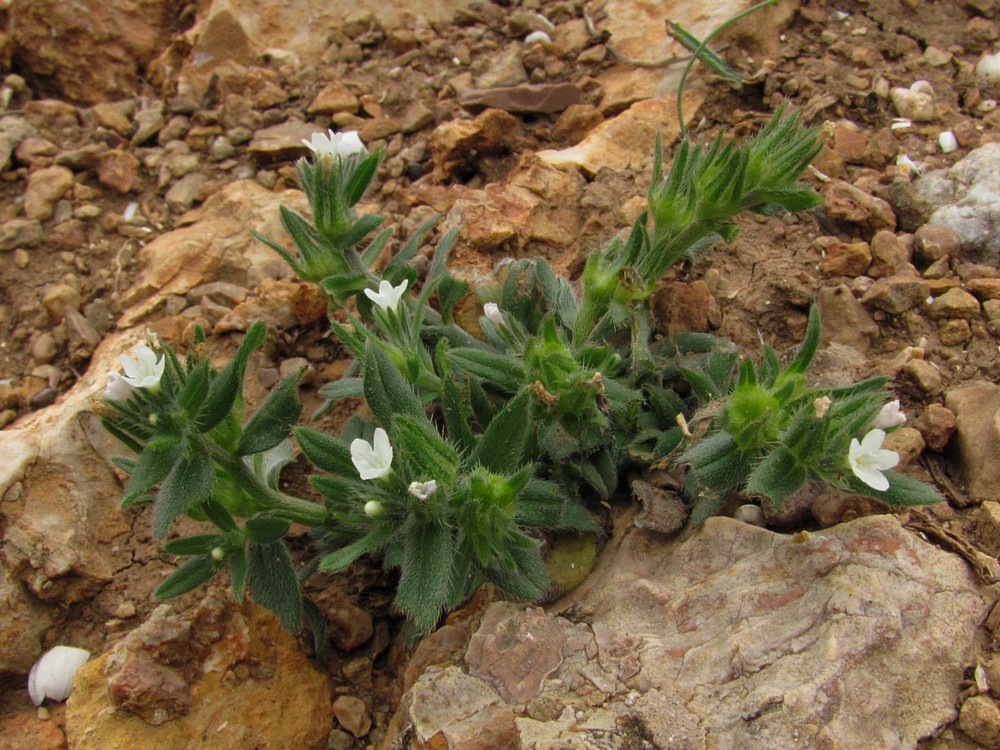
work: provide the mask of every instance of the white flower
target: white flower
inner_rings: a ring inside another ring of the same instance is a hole
[[[136,359],[122,354],[120,359],[125,375],[122,379],[129,385],[138,388],[152,388],[159,385],[165,366],[165,358],[162,356],[158,359],[155,353],[146,344],[142,344],[137,348]]]
[[[882,429],[873,429],[864,436],[860,442],[856,438],[852,439],[849,450],[849,463],[854,474],[862,481],[874,489],[885,492],[889,487],[889,481],[881,472],[894,468],[899,463],[899,457],[896,452],[882,449],[882,444],[886,434]]]
[[[377,292],[370,289],[364,289],[365,295],[377,305],[384,310],[391,310],[397,307],[408,284],[408,280],[404,279],[402,283],[397,287],[393,287],[391,283],[385,280],[381,281]]]
[[[411,482],[408,489],[410,494],[421,500],[426,500],[437,491],[437,485],[436,480],[431,480],[427,482]]]
[[[381,428],[376,428],[372,445],[360,438],[353,440],[350,446],[352,461],[359,473],[361,479],[366,480],[382,478],[389,473],[393,456],[393,450],[385,430]]]
[[[505,318],[498,305],[492,302],[484,303],[483,309],[485,317],[497,326],[501,326],[505,324]]]
[[[66,646],[56,646],[48,651],[35,663],[30,672],[28,680],[28,691],[34,705],[40,706],[47,698],[54,701],[65,701],[71,693],[73,680],[77,672],[90,658],[90,652],[84,649]]]
[[[869,429],[876,429],[885,430],[905,424],[907,420],[906,415],[900,409],[900,403],[898,399],[883,406],[879,412],[869,425]]]
[[[384,506],[380,501],[372,499],[365,503],[364,510],[365,514],[370,517],[376,517],[382,515],[384,512]]]
[[[530,33],[525,38],[524,42],[526,45],[530,45],[534,43],[539,42],[546,44],[551,44],[551,38],[546,32],[538,30]]]
[[[357,131],[336,132],[329,130],[326,134],[319,132],[313,134],[310,140],[302,141],[314,154],[317,158],[332,157],[347,158],[356,154],[366,154],[367,150],[358,135]]]
[[[110,370],[107,374],[107,381],[103,392],[103,396],[106,400],[119,402],[128,400],[131,396],[133,391],[133,386],[128,383],[117,370]]]

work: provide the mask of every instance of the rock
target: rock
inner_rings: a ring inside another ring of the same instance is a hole
[[[263,163],[269,163],[307,155],[309,151],[302,141],[309,141],[314,133],[325,130],[314,125],[295,120],[290,120],[283,123],[256,131],[248,147],[249,151]]]
[[[826,185],[821,191],[825,201],[820,208],[830,218],[858,225],[872,233],[883,229],[894,230],[896,225],[896,217],[888,203],[846,182],[834,181]]]
[[[829,277],[840,276],[856,277],[866,274],[873,257],[868,243],[864,242],[847,243],[841,242],[835,242],[825,249],[825,256],[820,264],[820,271]]]
[[[99,103],[90,109],[101,126],[113,131],[124,138],[129,138],[133,128],[133,119],[137,104],[135,100],[129,99],[115,102]]]
[[[58,323],[62,321],[69,309],[78,310],[82,300],[80,292],[73,286],[66,283],[60,282],[44,287],[42,295],[42,303],[52,321]]]
[[[250,179],[232,183],[212,195],[199,207],[185,216],[190,224],[157,237],[139,251],[141,271],[133,286],[122,294],[122,305],[125,310],[118,324],[124,328],[134,325],[165,303],[170,295],[184,295],[195,287],[212,282],[226,282],[245,288],[251,285],[251,276],[291,276],[291,270],[276,254],[250,235],[251,228],[289,247],[294,247],[279,223],[278,206],[283,203],[294,210],[305,212],[309,206],[303,193],[291,190],[275,194]],[[287,319],[294,326],[294,317]]]
[[[877,279],[890,276],[900,270],[910,259],[910,253],[906,245],[899,240],[893,231],[886,230],[879,230],[872,238],[870,245],[872,262],[867,274]]]
[[[852,521],[858,518],[886,513],[887,506],[877,500],[861,496],[826,489],[817,493],[811,507],[812,516],[822,528],[829,528],[841,523]]]
[[[577,85],[568,83],[555,83],[553,84],[525,84],[517,86],[496,87],[487,89],[470,89],[464,92],[460,98],[460,102],[464,108],[474,111],[481,109],[491,108],[513,113],[539,113],[550,114],[563,111],[572,105],[580,104],[583,99],[583,92]]]
[[[34,134],[37,130],[22,117],[12,116],[0,117],[0,171],[6,171],[10,164],[10,156],[24,139]]]
[[[883,446],[886,449],[898,453],[900,470],[918,458],[925,448],[925,442],[920,432],[915,428],[904,426],[891,431],[886,436]]]
[[[55,203],[61,199],[73,185],[73,173],[65,167],[59,166],[51,166],[31,173],[28,178],[24,199],[24,206],[25,212],[29,219],[40,221],[48,220],[53,215]]]
[[[603,168],[619,171],[629,168],[637,168],[651,157],[657,132],[664,143],[672,142],[678,135],[679,129],[676,119],[676,104],[674,100],[652,99],[636,103],[623,113],[598,125],[577,145],[566,149],[540,151],[538,156],[546,163],[559,168],[577,168],[594,175]],[[696,118],[704,95],[688,89],[684,95],[684,111],[689,120],[688,125]]]
[[[878,338],[879,328],[861,302],[857,300],[846,285],[842,284],[834,288],[825,287],[819,290],[817,302],[821,313],[822,325],[822,339],[824,343],[835,343],[844,345],[861,352],[867,352],[872,343]]]
[[[138,188],[140,184],[140,163],[136,157],[129,153],[118,149],[113,149],[102,155],[98,169],[98,179],[104,185],[120,193],[128,193]]]
[[[199,737],[199,746],[207,750],[243,747],[320,749],[325,746],[332,709],[327,678],[312,667],[295,640],[269,611],[252,604],[236,605],[215,591],[207,596],[189,620],[176,615],[164,604],[149,619],[106,654],[88,663],[78,674],[67,708],[66,726],[69,745],[76,750],[104,750],[117,747],[140,747],[151,750],[185,747],[192,737]]]
[[[341,589],[332,585],[325,586],[317,585],[309,588],[310,596],[322,611],[327,621],[328,637],[342,651],[354,651],[368,641],[374,633],[374,623],[370,613],[350,600]]]
[[[43,237],[41,223],[35,219],[12,219],[0,225],[0,251],[10,251],[18,248],[35,247],[41,244]]]
[[[371,143],[375,141],[386,139],[399,132],[401,128],[399,121],[388,117],[379,117],[372,119],[363,121],[358,132],[359,136],[364,143]]]
[[[58,96],[86,104],[109,101],[130,95],[139,88],[144,68],[167,44],[175,18],[175,7],[167,0],[85,0],[71,6],[59,0],[16,0],[11,9],[13,54],[32,89],[46,96]]]
[[[967,290],[983,300],[1000,300],[1000,278],[975,278],[969,280],[966,285]]]
[[[654,321],[658,330],[671,334],[682,332],[708,332],[712,320],[718,325],[721,321],[721,313],[717,303],[704,280],[698,280],[689,284],[678,282],[668,282],[657,289],[651,300],[651,309]]]
[[[292,305],[292,298],[298,282],[288,279],[276,279],[264,278],[247,299],[225,314],[213,327],[213,333],[217,335],[229,332],[245,332],[258,320],[265,321],[270,329],[287,330],[298,324]]]
[[[208,181],[207,175],[197,172],[192,172],[179,180],[166,193],[165,200],[170,209],[178,213],[186,212],[199,199],[202,189]]]
[[[931,171],[914,181],[913,189],[917,197],[931,204],[933,210],[928,219],[929,223],[948,227],[955,231],[961,239],[962,258],[995,266],[1000,262],[1000,166],[1000,143],[988,143],[973,151],[949,169]]]
[[[498,110],[487,110],[471,120],[453,120],[440,124],[432,133],[428,147],[434,163],[434,181],[444,180],[465,165],[484,155],[490,155],[513,149],[519,138],[522,129],[519,121],[508,113]]]
[[[144,144],[162,131],[166,124],[163,101],[153,100],[136,114],[134,119],[136,127],[130,143],[135,146]]]
[[[478,88],[487,89],[498,87],[513,87],[527,82],[528,77],[521,59],[521,49],[515,45],[507,48],[497,56],[493,60],[489,68],[481,75],[476,78],[475,84]]]
[[[575,104],[569,106],[557,119],[552,131],[553,137],[561,141],[574,144],[578,142],[603,121],[603,117],[598,109],[592,105],[586,104]]]
[[[1000,750],[1000,709],[994,701],[985,695],[978,695],[967,699],[962,705],[958,721],[959,728],[975,741],[985,750]]]
[[[334,79],[321,89],[306,110],[311,114],[324,114],[328,115],[340,112],[356,113],[359,108],[359,99],[343,82]]]
[[[824,531],[786,536],[725,518],[710,518],[696,534],[674,542],[647,534],[622,517],[594,573],[577,592],[555,606],[587,617],[577,624],[555,614],[501,602],[488,608],[466,654],[469,663],[496,665],[490,675],[498,690],[456,666],[428,668],[404,696],[400,718],[420,747],[459,747],[454,738],[506,726],[505,711],[518,710],[515,733],[502,732],[493,747],[624,747],[639,726],[645,746],[705,750],[716,747],[801,748],[803,727],[811,725],[810,745],[862,750],[874,747],[911,747],[954,719],[958,683],[973,654],[968,632],[982,622],[990,603],[962,561],[907,532],[894,517],[872,515]],[[502,647],[508,642],[525,663],[520,664]],[[525,690],[508,701],[501,691]],[[628,726],[619,723],[624,711],[632,718]],[[518,675],[530,673],[533,679],[518,682]],[[532,659],[546,660],[533,669]]]
[[[12,578],[7,572],[5,555],[0,557],[0,588],[0,672],[26,675],[42,652],[42,639],[48,627],[54,622],[55,608],[43,605],[27,593],[22,584]]]
[[[917,122],[930,122],[936,118],[935,105],[933,94],[922,91],[899,87],[893,87],[890,92],[890,97],[899,116]]]
[[[1000,453],[1000,386],[982,382],[963,386],[946,393],[945,406],[955,414],[956,429],[952,444],[953,456],[960,466],[966,490],[975,501],[1000,501],[1000,463],[995,459]]]
[[[904,272],[886,278],[878,279],[861,298],[862,303],[897,315],[913,308],[923,305],[930,293],[930,288],[928,282],[920,277]]]
[[[332,708],[333,714],[342,727],[358,738],[365,736],[371,728],[371,719],[366,705],[361,699],[351,696],[340,696],[334,702]]]
[[[975,534],[977,545],[981,550],[992,557],[1000,557],[1000,503],[992,501],[985,501],[980,506],[977,512]]]
[[[939,322],[938,336],[940,341],[943,346],[960,346],[968,342],[972,334],[972,330],[968,321],[963,319],[949,319]]]
[[[914,239],[914,255],[923,265],[928,265],[944,257],[958,258],[961,247],[961,239],[955,231],[949,227],[931,224],[925,224],[916,231]]]
[[[435,120],[434,112],[421,100],[418,99],[411,102],[404,111],[399,120],[401,133],[409,134],[414,133],[432,124]]]
[[[0,746],[6,750],[66,750],[66,739],[57,721],[41,718],[36,709],[32,709],[15,713],[6,714],[0,718]]]
[[[943,378],[939,369],[931,363],[923,359],[912,359],[903,366],[902,370],[923,393],[935,393],[940,390],[943,384]]]
[[[955,414],[943,405],[932,403],[927,406],[918,418],[912,422],[912,426],[920,431],[928,447],[936,451],[942,451],[948,443],[957,426]]]
[[[974,296],[957,287],[953,287],[940,296],[936,297],[929,307],[928,314],[933,319],[955,319],[972,320],[978,318],[980,313],[980,304]]]

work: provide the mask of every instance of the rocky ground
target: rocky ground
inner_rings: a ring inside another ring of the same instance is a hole
[[[699,72],[685,99],[685,114],[697,140],[749,134],[783,103],[821,129],[826,144],[808,178],[827,200],[807,215],[740,219],[741,237],[671,274],[654,300],[662,331],[713,331],[755,354],[765,340],[782,350],[800,340],[812,300],[823,308],[825,344],[815,374],[827,382],[887,374],[911,421],[892,436],[910,474],[936,482],[948,503],[891,517],[871,502],[814,492],[760,529],[721,518],[689,538],[670,541],[637,529],[624,497],[594,572],[580,588],[542,611],[491,601],[486,591],[415,648],[390,610],[391,583],[363,565],[314,587],[331,629],[332,659],[315,668],[302,656],[312,645],[288,638],[261,612],[198,593],[156,612],[150,594],[175,563],[152,540],[144,513],[117,509],[120,479],[105,457],[115,452],[93,416],[105,373],[147,327],[182,349],[200,324],[223,355],[254,320],[265,318],[274,332],[247,381],[256,399],[285,372],[307,365],[306,413],[319,402],[315,389],[344,371],[345,355],[328,333],[322,301],[249,232],[281,237],[277,206],[304,207],[292,166],[315,130],[352,129],[388,155],[365,210],[383,212],[396,230],[389,253],[436,211],[463,231],[455,254],[458,272],[478,284],[505,258],[543,255],[568,274],[641,212],[657,130],[670,152],[678,131],[674,101],[681,51],[662,31],[667,17],[702,35],[749,3],[638,3],[633,1],[361,3],[348,15],[319,0],[257,1],[91,0],[87,15],[56,0],[2,2],[0,107],[0,478],[0,748],[206,747],[697,748],[1000,748],[1000,610],[994,611],[1000,549],[1000,356],[1000,76],[976,74],[981,56],[1000,48],[996,0],[784,0],[719,40],[725,58],[748,79],[738,88]],[[23,689],[26,674],[41,651],[60,642],[105,655],[83,670],[70,706],[36,712]],[[551,41],[524,43],[532,31],[546,31]]]

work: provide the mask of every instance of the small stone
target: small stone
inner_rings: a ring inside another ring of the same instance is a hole
[[[318,114],[331,115],[338,112],[356,113],[359,108],[359,99],[345,84],[338,80],[334,80],[327,84],[324,88],[320,90],[307,110],[311,114]]]
[[[406,108],[400,118],[400,131],[406,134],[412,134],[432,124],[435,120],[434,112],[425,103],[419,99],[415,99]]]
[[[371,728],[371,719],[366,704],[361,699],[351,696],[340,696],[333,702],[333,714],[342,727],[358,738],[365,736]]]
[[[400,132],[401,126],[398,120],[388,117],[380,117],[369,120],[365,120],[359,129],[359,136],[364,143],[371,143],[375,141],[385,139]]]
[[[984,501],[979,507],[976,518],[975,535],[977,546],[984,552],[993,557],[1000,557],[1000,503],[993,501]]]
[[[131,140],[132,145],[141,145],[145,144],[162,131],[165,125],[164,109],[162,101],[154,101],[152,105],[139,111],[135,116],[136,129]]]
[[[872,238],[870,245],[872,261],[867,274],[876,279],[890,276],[898,271],[909,261],[910,257],[908,249],[897,237],[894,232],[887,230],[879,230]]]
[[[1000,321],[1000,299],[988,299],[983,302],[983,309],[987,319],[989,322]]]
[[[939,329],[939,338],[942,344],[946,346],[960,346],[966,343],[972,337],[971,328],[968,321],[963,319],[950,319],[941,323]]]
[[[43,237],[41,223],[35,219],[12,219],[0,225],[0,251],[8,251],[25,247],[35,247],[41,244]]]
[[[122,194],[135,190],[140,184],[140,161],[130,153],[116,149],[107,152],[102,156],[98,170],[98,180],[104,185]]]
[[[45,331],[38,335],[31,347],[31,356],[36,362],[44,364],[53,360],[58,352],[59,347],[52,333]]]
[[[914,359],[909,361],[903,366],[902,370],[914,383],[923,393],[932,393],[937,392],[941,388],[943,381],[943,377],[937,367],[923,359]]]
[[[552,132],[554,138],[563,143],[576,144],[581,140],[592,130],[604,120],[598,108],[589,104],[573,104],[564,110],[555,122]]]
[[[682,332],[708,332],[710,316],[718,316],[718,305],[704,280],[698,280],[689,284],[671,281],[656,291],[651,300],[652,315],[658,330],[671,334]]]
[[[826,254],[820,264],[820,269],[827,277],[842,276],[856,277],[866,274],[871,263],[872,255],[868,243],[864,242],[851,243],[835,242],[826,249]]]
[[[55,205],[67,192],[73,186],[73,173],[64,166],[52,166],[47,168],[38,170],[29,175],[26,190],[24,196],[24,208],[28,218],[43,221],[52,217]]]
[[[940,225],[926,224],[916,231],[914,245],[914,256],[920,263],[929,264],[943,257],[958,258],[961,248],[961,238],[952,228]]]
[[[204,174],[195,172],[187,175],[175,183],[165,195],[165,200],[170,209],[177,213],[190,209],[194,202],[200,198],[200,194],[208,179]]]
[[[949,289],[943,294],[937,297],[929,306],[928,313],[932,319],[958,319],[971,320],[979,317],[980,309],[980,304],[974,296],[959,288],[954,287]]]
[[[572,105],[580,104],[583,100],[583,92],[576,84],[562,83],[553,84],[526,84],[517,86],[497,87],[486,89],[470,89],[463,93],[459,100],[462,106],[471,111],[492,108],[514,113],[537,113],[550,114],[563,111]]]
[[[848,122],[841,122],[835,127],[833,137],[833,147],[836,152],[846,163],[859,164],[863,162],[867,148],[869,136],[867,132]]]
[[[825,201],[820,209],[833,219],[859,225],[874,233],[881,229],[895,230],[896,224],[896,217],[891,207],[887,202],[843,181],[834,181],[821,190]]]
[[[966,286],[969,291],[981,299],[986,300],[1000,300],[1000,278],[978,278],[976,279],[971,279],[967,282]]]
[[[967,699],[962,705],[959,716],[959,728],[985,750],[1000,750],[1000,709],[994,701],[985,695],[978,695]]]
[[[922,91],[916,91],[905,88],[897,87],[890,90],[890,97],[899,116],[915,122],[929,122],[935,120],[935,108],[933,95]]]
[[[908,465],[918,458],[925,448],[925,442],[920,432],[912,427],[904,426],[888,432],[882,446],[887,450],[895,451],[898,455],[900,460],[900,467]]]
[[[956,418],[953,412],[941,404],[932,403],[926,407],[919,417],[912,422],[913,427],[920,431],[928,447],[939,452],[944,450],[956,428]]]
[[[1000,453],[1000,387],[992,383],[980,381],[961,386],[948,392],[945,398],[945,406],[956,415],[956,431],[949,445],[949,453],[960,467],[966,490],[974,501],[1000,500],[1000,463],[995,459]]]
[[[42,303],[52,320],[57,323],[63,320],[67,310],[71,309],[78,310],[82,301],[82,296],[76,288],[68,284],[60,282],[46,286],[43,291]]]
[[[312,124],[291,120],[286,122],[256,131],[248,147],[249,151],[261,161],[268,163],[304,155],[309,150],[302,142],[310,140],[313,134],[324,129]]]

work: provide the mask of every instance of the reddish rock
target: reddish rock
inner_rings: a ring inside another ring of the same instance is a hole
[[[944,257],[958,258],[961,248],[961,238],[952,228],[940,225],[926,224],[915,231],[914,257],[921,263],[928,265]]]
[[[978,297],[983,300],[996,300],[1000,299],[1000,278],[977,278],[968,280],[966,287],[969,291]]]
[[[918,418],[912,422],[913,427],[920,431],[928,447],[936,451],[942,451],[949,441],[956,428],[956,418],[953,412],[941,404],[932,403],[927,406]]]
[[[957,287],[952,287],[931,302],[928,313],[932,319],[960,319],[969,320],[978,318],[980,311],[980,304],[974,296]]]
[[[371,728],[371,718],[365,702],[353,696],[340,696],[334,702],[332,708],[335,717],[342,727],[358,738],[365,736]]]
[[[50,719],[40,719],[37,714],[37,709],[32,708],[27,710],[0,716],[0,747],[4,750],[64,750],[66,746],[66,739],[58,723]]]
[[[891,207],[887,202],[843,181],[835,181],[824,187],[821,191],[825,201],[820,209],[833,219],[855,224],[873,233],[881,229],[895,230],[896,224],[896,217]]]
[[[571,144],[575,144],[585,137],[591,130],[602,122],[604,118],[595,106],[587,104],[574,104],[568,107],[560,115],[553,127],[552,134],[558,141]]]
[[[521,129],[520,121],[509,113],[494,109],[485,111],[471,120],[452,120],[437,126],[430,138],[429,149],[435,165],[434,170],[439,179],[444,179],[465,165],[484,155],[496,154],[513,147],[520,135]]]
[[[359,106],[359,99],[343,82],[334,79],[319,91],[307,111],[311,114],[331,114],[339,112],[357,113]]]
[[[562,83],[554,84],[526,84],[515,86],[496,87],[488,89],[470,89],[463,93],[459,100],[462,106],[471,111],[492,108],[514,113],[540,113],[549,114],[565,111],[569,106],[581,104],[583,97],[583,92],[576,84]]]
[[[140,184],[140,163],[136,157],[129,153],[118,149],[114,149],[105,153],[101,158],[98,170],[99,181],[106,186],[120,193],[127,193],[138,188]]]
[[[718,305],[704,280],[698,280],[690,284],[678,282],[668,282],[655,292],[651,301],[652,315],[658,329],[667,333],[690,332],[708,332],[712,320],[718,321],[721,314]]]
[[[872,255],[868,243],[864,242],[849,243],[835,242],[826,249],[825,256],[820,264],[820,271],[829,277],[844,276],[854,277],[866,274],[871,263]]]
[[[836,125],[833,136],[833,148],[846,163],[859,164],[863,161],[868,144],[869,136],[867,132],[848,122],[841,122]]]
[[[872,263],[868,270],[868,275],[874,278],[881,278],[890,276],[900,270],[910,259],[910,254],[906,245],[898,239],[894,232],[887,230],[879,230],[872,238],[870,245]]]

